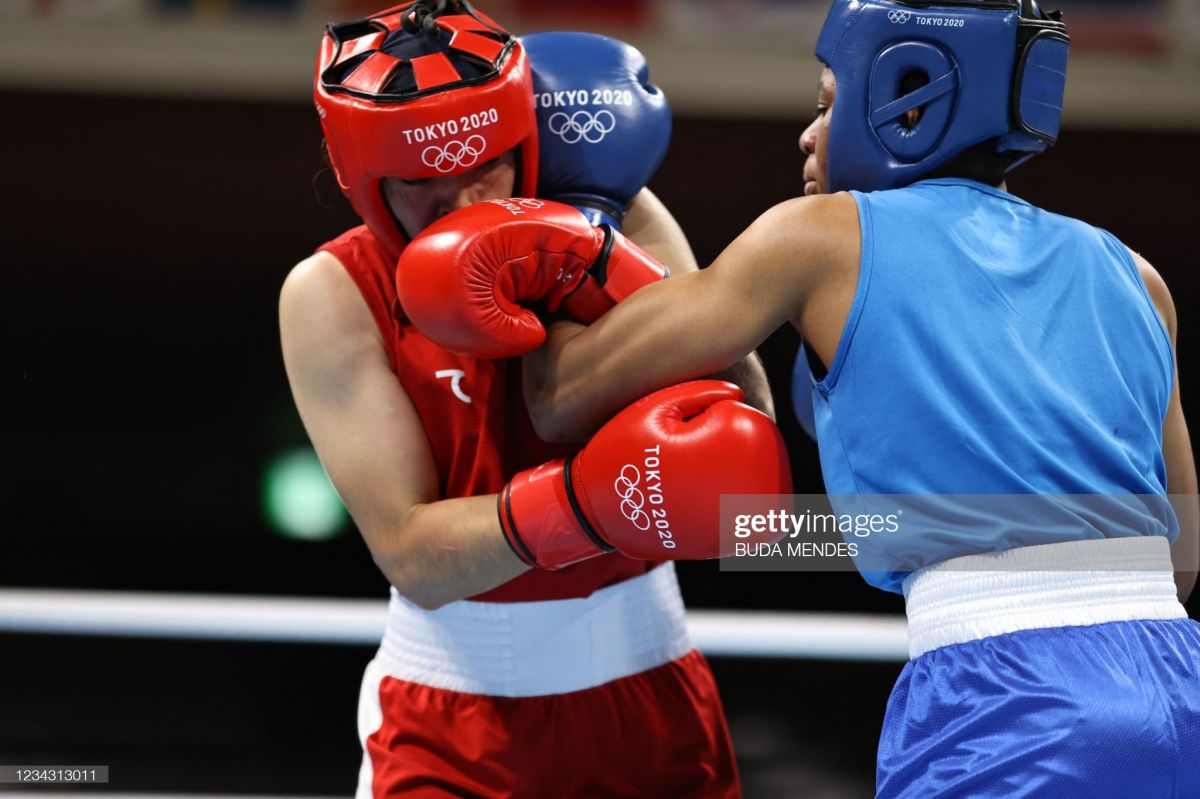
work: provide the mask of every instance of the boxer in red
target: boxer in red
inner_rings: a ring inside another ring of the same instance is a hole
[[[661,391],[620,414],[579,452],[538,440],[523,401],[521,360],[479,360],[438,347],[417,331],[396,296],[396,262],[411,237],[457,207],[515,195],[561,198],[643,247],[612,261],[605,279],[594,276],[549,304],[596,315],[641,284],[664,277],[654,258],[678,272],[696,268],[679,226],[644,185],[662,158],[669,135],[669,112],[638,51],[614,40],[581,34],[539,34],[518,40],[464,2],[417,3],[327,29],[317,65],[315,98],[335,174],[365,225],[349,230],[294,268],[282,289],[280,311],[284,357],[296,404],[317,451],[392,589],[385,638],[364,675],[358,725],[364,752],[357,796],[571,796],[732,797],[741,793],[723,711],[709,667],[688,639],[671,559],[720,555],[708,526],[718,493],[790,492],[790,477],[777,432],[767,416],[741,402],[741,389],[710,380]],[[753,404],[771,413],[762,367],[752,358],[731,370]],[[677,464],[674,482],[655,482],[668,461]]]

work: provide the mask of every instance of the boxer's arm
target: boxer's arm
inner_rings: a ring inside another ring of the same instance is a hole
[[[626,214],[623,228],[626,235],[660,262],[666,265],[674,276],[699,271],[697,261],[684,232],[666,206],[647,188],[643,188],[632,201]],[[547,327],[547,345],[525,356],[523,374],[526,400],[543,395],[547,359],[550,352],[559,349],[586,327],[570,319],[561,319]],[[757,353],[752,353],[713,377],[739,385],[744,394],[744,401],[775,419],[774,405],[764,367]],[[566,421],[543,417],[535,417],[535,425],[543,438],[564,427]],[[578,441],[587,439],[586,433],[568,439]]]
[[[541,435],[558,440],[575,440],[588,435],[612,414],[636,398],[668,385],[722,372],[750,354],[770,333],[786,322],[802,322],[807,308],[821,304],[819,293],[838,269],[856,270],[859,247],[857,213],[849,194],[796,199],[770,209],[739,237],[706,270],[680,275],[642,288],[589,327],[566,340],[551,341],[545,354],[540,387],[526,398]]]
[[[742,388],[745,395],[745,402],[763,412],[773,421],[777,420],[774,403],[764,365],[757,352],[752,352],[737,363],[713,376],[716,379],[728,381]]]
[[[1186,422],[1180,401],[1178,375],[1175,384],[1163,430],[1163,452],[1168,475],[1168,487],[1180,526],[1180,535],[1172,549],[1172,558],[1175,569],[1175,578],[1180,601],[1186,601],[1195,586],[1200,565],[1200,509],[1197,502],[1197,479],[1194,459]]]
[[[1163,426],[1163,454],[1167,472],[1169,493],[1173,496],[1173,504],[1180,526],[1180,535],[1172,549],[1177,591],[1181,602],[1186,600],[1194,588],[1200,563],[1200,509],[1197,502],[1197,474],[1187,426],[1181,405],[1178,373],[1176,369],[1172,394]],[[1174,349],[1177,331],[1177,318],[1174,304],[1166,284],[1156,270],[1141,256],[1130,251],[1168,332]]]
[[[280,321],[284,360],[297,408],[321,461],[364,538],[378,567],[403,596],[423,607],[430,608],[493,588],[527,570],[504,542],[496,515],[496,496],[439,500],[436,467],[419,417],[388,364],[386,351],[368,308],[348,274],[333,255],[320,252],[297,266],[285,281],[280,300]]]
[[[626,215],[624,231],[637,244],[670,268],[672,275],[698,271],[699,266],[685,234],[675,218],[656,195],[646,188],[635,197]],[[757,352],[752,352],[734,365],[711,377],[733,383],[742,389],[744,396],[743,401],[767,414],[772,420],[776,419],[774,404],[764,366]]]
[[[666,265],[672,274],[681,274],[697,271],[699,266],[685,234],[676,220],[662,201],[647,188],[643,188],[632,200],[626,213],[622,229],[625,235],[662,263]]]

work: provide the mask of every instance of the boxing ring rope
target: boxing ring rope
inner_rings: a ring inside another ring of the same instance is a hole
[[[117,636],[230,641],[376,646],[381,639],[386,619],[385,600],[334,599],[32,589],[0,589],[0,633]],[[689,610],[688,627],[695,645],[707,655],[718,657],[773,658],[894,662],[908,660],[907,626],[903,617],[859,614]]]

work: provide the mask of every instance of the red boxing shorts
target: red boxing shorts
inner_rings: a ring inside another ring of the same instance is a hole
[[[690,646],[673,568],[669,563],[646,574],[600,590],[585,599],[516,603],[456,602],[432,612],[420,610],[393,593],[384,643],[366,671],[359,706],[359,736],[365,750],[356,799],[447,797],[739,797],[741,793],[726,723],[715,683],[704,657]]]

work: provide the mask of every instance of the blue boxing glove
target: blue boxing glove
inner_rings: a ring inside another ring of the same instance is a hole
[[[634,47],[606,36],[577,32],[545,32],[521,37],[531,62],[538,121],[539,164],[538,197],[560,201],[578,207],[593,225],[609,224],[619,229],[626,207],[659,167],[669,145],[671,126],[670,110],[664,94],[647,80],[648,69],[644,56]]]

